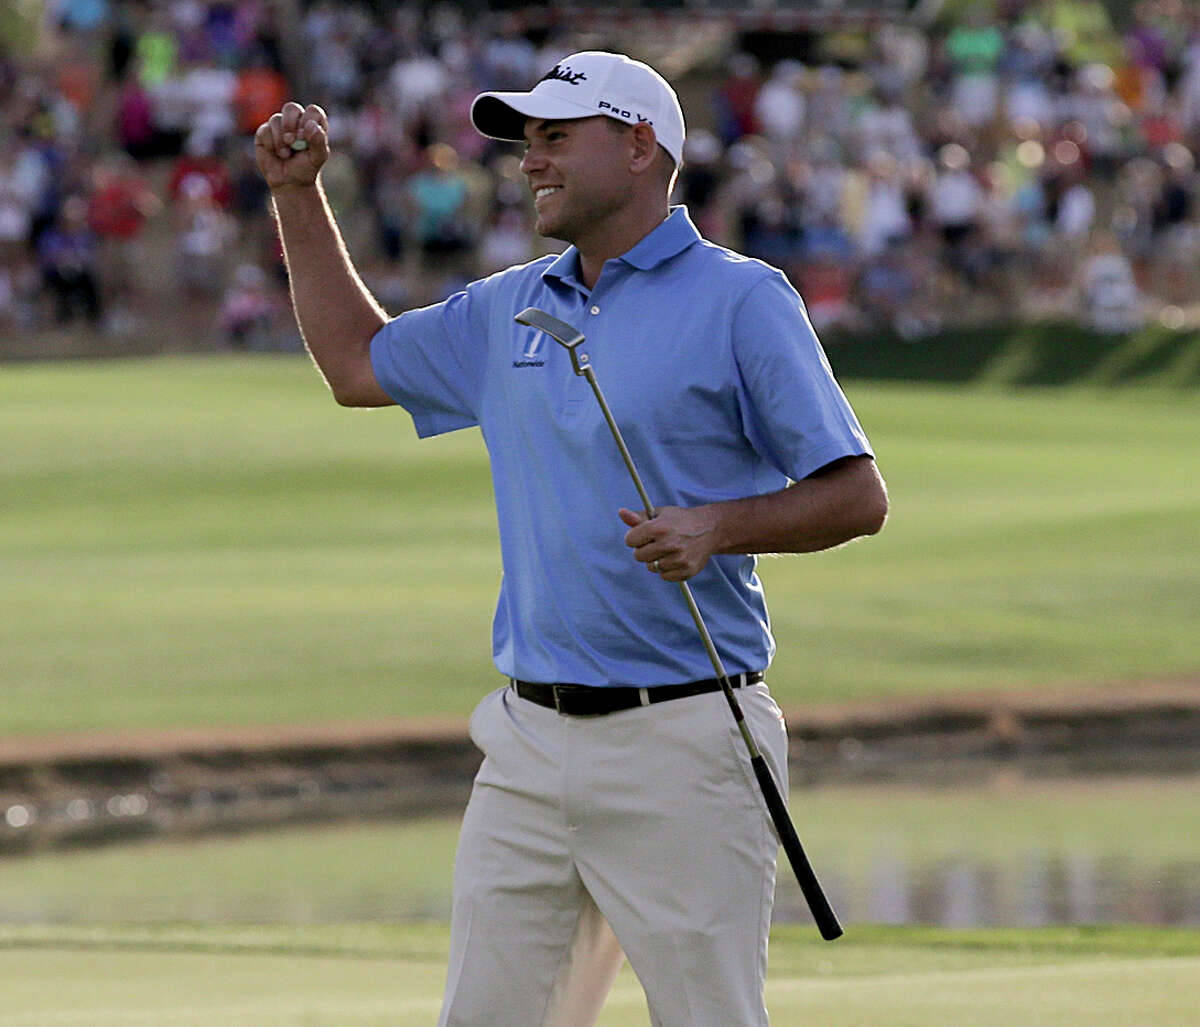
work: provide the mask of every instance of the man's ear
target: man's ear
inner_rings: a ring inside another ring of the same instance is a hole
[[[640,122],[633,125],[630,135],[631,143],[630,170],[636,173],[643,173],[653,165],[657,154],[657,140],[652,126],[647,122]]]

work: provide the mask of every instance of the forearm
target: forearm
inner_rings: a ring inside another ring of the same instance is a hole
[[[371,295],[354,268],[319,181],[311,186],[285,186],[271,192],[288,270],[292,302],[303,339],[339,403],[358,406],[381,405],[390,401],[370,374],[369,347],[371,339],[386,322],[387,315]]]
[[[644,515],[623,508],[619,517],[631,528],[624,540],[635,552],[635,558],[668,580],[686,580],[700,571],[714,554],[814,553],[881,530],[888,512],[887,491],[872,458],[855,457],[835,462],[814,475],[775,493],[685,508],[664,506],[649,521]]]
[[[785,553],[816,552],[837,546],[858,537],[876,533],[883,526],[887,510],[886,491],[873,461],[863,458],[814,477],[807,478],[777,492],[714,504],[708,509],[713,517],[713,552],[723,554]]]

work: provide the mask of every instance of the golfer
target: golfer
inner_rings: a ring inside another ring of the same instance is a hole
[[[357,408],[400,404],[422,437],[479,425],[490,456],[504,571],[493,626],[494,661],[506,683],[484,698],[471,717],[471,736],[485,755],[464,818],[455,867],[450,960],[440,1024],[503,1027],[591,1025],[625,954],[645,991],[653,1024],[675,1027],[766,1025],[764,986],[778,844],[735,723],[676,582],[688,581],[773,776],[786,795],[786,733],[764,679],[775,649],[754,554],[820,551],[881,529],[888,502],[868,441],[832,374],[797,294],[780,271],[706,241],[669,197],[683,154],[686,126],[675,92],[655,70],[618,54],[586,52],[565,57],[526,93],[484,93],[473,102],[472,121],[485,136],[524,142],[523,165],[541,235],[569,243],[565,251],[476,281],[446,301],[389,319],[353,269],[319,182],[329,150],[327,117],[319,107],[288,103],[256,132],[258,162],[272,193],[289,269],[294,308],[307,345],[339,403]],[[563,347],[513,316],[533,306],[577,328],[657,511],[647,519],[601,412]]]

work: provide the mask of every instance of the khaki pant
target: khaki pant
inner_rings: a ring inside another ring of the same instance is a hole
[[[768,1023],[763,996],[778,844],[739,732],[720,692],[594,717],[566,717],[520,698],[507,686],[485,697],[471,718],[471,736],[485,754],[463,822],[455,868],[451,950],[441,1027],[587,1027],[594,1022],[625,954],[646,992],[652,1023],[661,1027],[761,1027]],[[737,690],[746,719],[781,789],[786,794],[786,733],[778,707],[763,684]]]

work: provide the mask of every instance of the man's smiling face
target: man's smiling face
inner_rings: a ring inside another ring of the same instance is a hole
[[[578,119],[553,121],[531,118],[527,120],[525,130],[526,150],[520,165],[533,193],[537,218],[536,229],[540,235],[574,243],[603,226],[603,222],[628,202],[630,185],[629,156],[629,127],[604,115]]]

